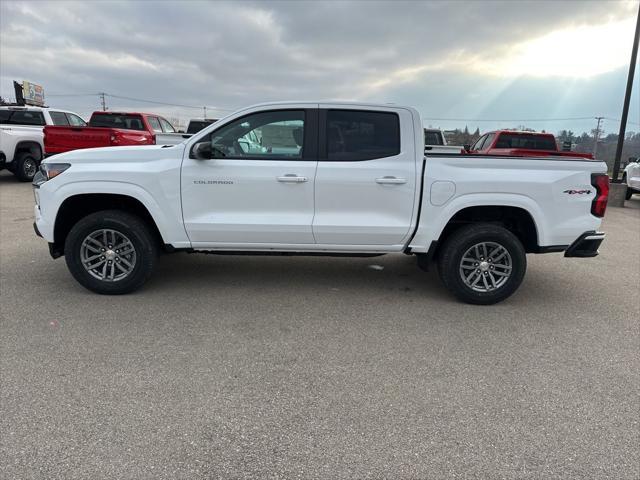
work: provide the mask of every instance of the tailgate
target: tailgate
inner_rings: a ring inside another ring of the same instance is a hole
[[[111,129],[99,127],[77,127],[55,126],[45,126],[44,133],[45,152],[48,154],[60,153],[77,149],[103,147],[111,145]]]
[[[586,159],[593,159],[593,154],[567,151],[544,150],[517,148],[494,148],[489,151],[489,155],[504,155],[509,156],[532,157],[546,157],[550,156]]]

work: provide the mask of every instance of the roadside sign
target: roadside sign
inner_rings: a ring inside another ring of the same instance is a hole
[[[42,86],[27,81],[23,81],[22,88],[23,92],[23,96],[25,103],[29,105],[40,106],[44,106],[44,90]]]

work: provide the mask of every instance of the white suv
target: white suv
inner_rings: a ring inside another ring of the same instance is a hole
[[[0,170],[5,168],[13,173],[22,181],[31,181],[35,175],[39,165],[44,155],[43,126],[49,125],[85,126],[86,122],[76,113],[62,110],[40,107],[0,106]]]

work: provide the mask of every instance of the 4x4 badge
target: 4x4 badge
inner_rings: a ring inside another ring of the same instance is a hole
[[[586,194],[590,194],[591,192],[592,191],[588,189],[582,190],[579,190],[569,189],[562,192],[570,195],[579,194],[579,195]]]

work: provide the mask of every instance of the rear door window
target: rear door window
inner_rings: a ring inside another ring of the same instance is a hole
[[[400,133],[399,118],[397,114],[388,112],[349,110],[327,110],[326,134],[327,138],[327,159],[331,161],[361,161],[394,156],[400,154]]]
[[[69,125],[69,122],[67,117],[65,113],[64,112],[50,111],[49,113],[51,117],[53,124],[54,125],[58,126],[65,125]]]

